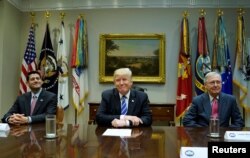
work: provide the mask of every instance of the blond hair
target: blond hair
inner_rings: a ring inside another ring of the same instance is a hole
[[[128,68],[118,68],[120,69],[116,69],[114,72],[113,77],[114,81],[116,77],[122,75],[128,76],[131,80],[132,78],[132,71]]]

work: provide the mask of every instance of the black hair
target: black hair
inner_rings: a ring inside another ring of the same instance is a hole
[[[38,71],[32,71],[28,72],[26,79],[28,82],[30,78],[30,75],[34,74],[38,74],[40,78],[42,78],[40,72]]]

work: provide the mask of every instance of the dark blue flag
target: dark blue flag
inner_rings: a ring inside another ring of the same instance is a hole
[[[49,25],[47,22],[46,30],[43,42],[42,49],[40,54],[39,63],[38,67],[42,74],[44,82],[42,86],[46,90],[54,93],[57,94],[58,90],[58,72],[57,61],[54,52],[50,36]]]
[[[219,15],[216,22],[215,34],[214,43],[212,67],[214,71],[216,71],[220,73],[222,78],[222,92],[229,94],[232,94],[232,69],[231,65],[230,56],[228,45],[228,40],[227,38],[225,29],[222,15]]]

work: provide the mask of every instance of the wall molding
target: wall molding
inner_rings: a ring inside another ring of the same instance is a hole
[[[118,8],[250,8],[250,0],[6,0],[9,2],[21,11],[26,12],[34,11],[55,10],[64,10],[85,9],[100,9],[107,8],[105,9]]]

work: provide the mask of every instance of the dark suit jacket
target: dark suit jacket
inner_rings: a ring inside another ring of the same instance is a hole
[[[40,122],[44,122],[45,120],[45,115],[48,114],[56,114],[57,100],[57,98],[55,94],[47,91],[46,90],[42,90],[39,96],[34,110],[32,116],[30,116],[31,105],[31,92],[28,92],[20,96],[18,96],[14,104],[10,109],[4,116],[2,119],[2,122],[6,122],[5,119],[14,113],[18,113],[26,115],[24,116],[29,116],[31,117],[32,121],[32,123]]]
[[[96,121],[98,125],[111,126],[111,123],[114,118],[120,119],[121,111],[121,104],[120,100],[119,93],[116,88],[108,90],[107,90],[102,93],[102,99],[96,115]],[[152,121],[152,114],[149,108],[148,101],[148,97],[146,93],[140,91],[134,90],[131,89],[128,104],[128,110],[127,115],[131,115],[139,117],[143,122],[142,126],[147,126],[151,125]]]
[[[185,126],[192,127],[197,127],[208,126],[211,114],[211,105],[208,93],[204,93],[194,98],[191,106],[184,117],[183,121],[183,125]],[[220,93],[219,96],[218,105],[219,103],[219,109],[218,109],[220,125],[222,127],[244,127],[244,123],[237,105],[236,100],[234,96],[223,93]],[[231,123],[229,123],[230,121],[231,119]]]

